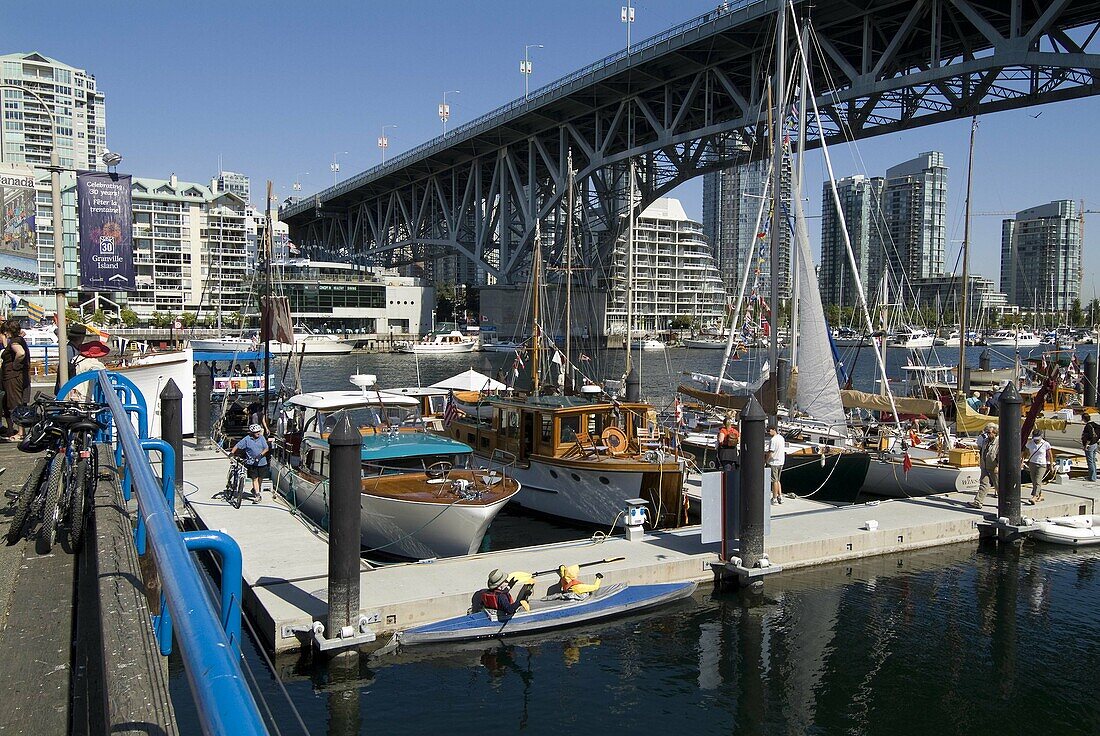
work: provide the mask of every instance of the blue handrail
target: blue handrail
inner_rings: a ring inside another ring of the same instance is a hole
[[[239,657],[208,597],[198,570],[176,525],[174,517],[140,440],[130,421],[110,374],[102,370],[96,374],[103,399],[114,418],[127,417],[114,423],[138,501],[139,514],[147,532],[147,539],[157,562],[164,598],[203,732],[207,734],[242,736],[268,734],[242,672]]]

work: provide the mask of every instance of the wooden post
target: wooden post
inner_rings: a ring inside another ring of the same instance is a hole
[[[170,378],[160,394],[161,408],[161,437],[173,448],[175,455],[175,487],[178,498],[183,486],[183,444],[182,393],[174,379]]]
[[[752,568],[758,566],[764,551],[764,451],[766,414],[754,396],[750,398],[740,417],[741,447],[740,486],[740,537],[739,550],[742,568]]]
[[[206,449],[210,447],[211,427],[211,406],[213,386],[213,378],[209,366],[205,363],[200,362],[194,369],[195,381],[195,441],[197,449]]]

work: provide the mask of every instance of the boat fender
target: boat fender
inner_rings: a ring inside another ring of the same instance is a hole
[[[877,520],[866,520],[863,526],[863,529],[869,531],[874,531],[878,529],[878,524]]]

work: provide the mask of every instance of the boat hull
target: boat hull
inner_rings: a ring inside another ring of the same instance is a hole
[[[498,619],[494,612],[481,611],[412,628],[399,633],[396,638],[402,645],[455,642],[507,636],[518,636],[591,623],[615,617],[629,615],[690,597],[696,590],[697,584],[693,582],[644,585],[617,584],[603,588],[581,601],[557,600],[532,602],[530,611],[521,610],[509,618]]]
[[[824,463],[819,452],[805,455],[787,454],[781,476],[782,492],[824,501],[852,501],[864,485],[871,461],[869,453],[856,451],[847,451],[824,455]]]
[[[942,464],[927,464],[918,461],[913,463],[909,470],[905,471],[902,456],[893,454],[889,459],[872,458],[861,495],[870,495],[897,498],[908,498],[958,492],[973,493],[978,491],[980,472],[978,467],[958,467]]]
[[[189,341],[189,346],[192,350],[210,352],[236,352],[251,351],[256,349],[256,345],[252,341],[246,340],[240,340],[232,339],[193,339]]]
[[[361,493],[360,541],[363,547],[390,555],[412,559],[459,556],[476,553],[491,522],[511,496],[503,498],[490,504],[479,505],[456,503],[448,506],[389,498]],[[280,463],[273,462],[277,489],[290,503],[323,528],[328,529],[328,484],[311,482]]]
[[[1031,537],[1045,542],[1076,547],[1100,544],[1100,515],[1084,516],[1057,517],[1035,523],[1036,529],[1028,534]]]
[[[349,354],[354,349],[352,345],[333,340],[320,340],[316,341],[298,341],[293,345],[273,341],[269,343],[269,352],[274,355],[305,354],[309,355],[318,354]]]
[[[691,349],[725,349],[727,342],[726,340],[711,340],[686,338],[682,340],[683,347]]]

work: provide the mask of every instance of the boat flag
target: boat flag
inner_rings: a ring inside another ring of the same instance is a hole
[[[913,465],[911,457],[908,451],[905,451],[903,461],[903,471],[907,474],[911,469]]]
[[[450,390],[447,397],[446,404],[443,415],[443,425],[445,428],[450,426],[453,422],[459,416],[459,412],[453,390]]]
[[[44,307],[34,302],[24,299],[27,310],[28,316],[35,321],[41,321],[45,315],[45,311]]]
[[[551,360],[551,362],[560,366],[563,362],[562,353],[559,351],[555,350],[554,354]]]
[[[678,426],[684,426],[684,415],[682,402],[681,402],[679,397],[677,397],[674,406],[674,413],[675,421]]]
[[[14,309],[17,305],[19,301],[18,297],[14,293],[10,291],[6,291],[4,295],[7,299],[9,303],[9,309]]]

